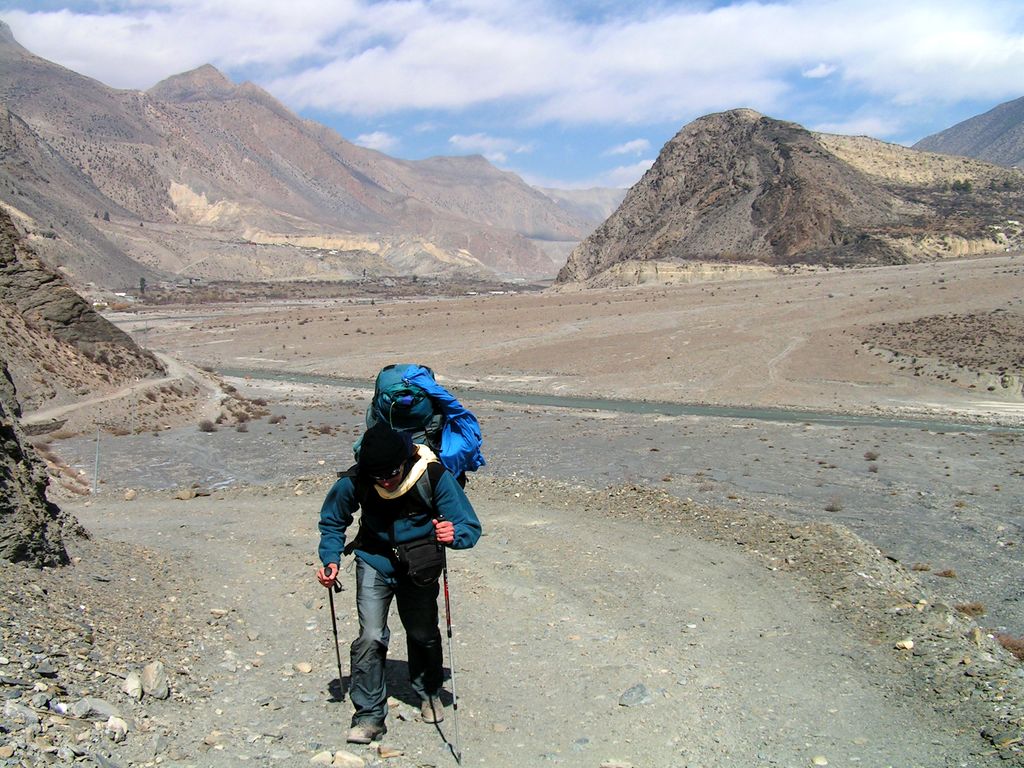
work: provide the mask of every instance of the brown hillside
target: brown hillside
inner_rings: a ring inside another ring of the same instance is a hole
[[[0,337],[0,358],[6,361],[23,405],[33,408],[45,403],[63,402],[163,372],[163,367],[151,354],[140,349],[129,336],[102,317],[73,290],[61,276],[47,267],[27,248],[8,215],[0,211],[0,319],[4,323]]]
[[[34,56],[16,43],[6,27],[0,35],[0,101],[35,134],[43,145],[91,186],[89,193],[52,183],[27,191],[28,201],[19,201],[12,187],[0,185],[0,199],[29,216],[29,227],[46,227],[28,209],[58,208],[75,213],[57,218],[56,233],[75,240],[74,227],[92,229],[113,248],[155,273],[212,279],[344,279],[367,275],[465,273],[550,277],[557,270],[548,243],[577,243],[594,224],[569,213],[514,175],[499,171],[481,158],[439,158],[415,162],[403,161],[351,144],[331,130],[295,115],[252,82],[236,86],[210,65],[165,80],[146,92],[118,91]],[[64,265],[78,278],[111,284],[123,270],[98,267],[68,254]],[[96,212],[109,212],[111,221],[93,218]],[[46,170],[34,169],[47,181],[52,181]]]
[[[772,119],[747,109],[702,117],[682,129],[663,149],[654,165],[630,191],[618,210],[574,251],[558,278],[559,282],[594,281],[600,274],[649,275],[651,270],[626,265],[705,262],[758,263],[774,267],[799,263],[839,265],[901,263],[912,259],[1007,248],[1005,230],[1024,196],[1024,175],[979,163],[959,163],[870,140],[815,135],[795,124]]]

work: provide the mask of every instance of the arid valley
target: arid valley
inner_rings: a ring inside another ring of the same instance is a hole
[[[140,391],[87,403],[60,416],[80,435],[50,442],[49,449],[98,492],[83,496],[64,491],[60,503],[93,532],[70,576],[44,571],[39,605],[67,611],[58,582],[77,585],[87,620],[105,628],[85,657],[82,688],[112,698],[127,659],[161,659],[171,671],[171,699],[120,703],[137,727],[123,744],[99,741],[109,765],[305,765],[318,754],[342,749],[349,704],[334,701],[335,654],[326,599],[313,579],[318,504],[337,471],[348,464],[377,369],[393,361],[427,363],[480,416],[488,462],[467,488],[486,527],[480,547],[452,561],[463,764],[603,766],[847,765],[969,766],[1019,764],[1024,669],[996,639],[1023,634],[1024,464],[1020,373],[1024,320],[1020,291],[1024,256],[1006,255],[921,265],[754,276],[728,281],[613,289],[507,293],[430,299],[316,300],[146,308],[111,316],[143,345],[177,359],[208,395],[192,416],[143,421]],[[381,750],[356,752],[365,763],[404,767],[452,764],[450,727],[439,731],[413,718],[396,669],[392,725]],[[342,653],[354,627],[350,589],[338,596]],[[224,391],[263,408],[258,418],[232,417]],[[145,638],[117,624],[120,613],[146,628]],[[121,424],[117,437],[94,424]]]

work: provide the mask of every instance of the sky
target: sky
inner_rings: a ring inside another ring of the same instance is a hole
[[[0,0],[0,15],[22,45],[38,55],[116,88],[146,89],[169,76],[211,63],[234,82],[254,81],[300,115],[331,126],[349,141],[402,158],[478,154],[534,185],[567,188],[635,184],[677,130],[700,116],[742,106],[819,131],[867,136],[907,145],[1024,94],[1024,2],[1020,0],[779,0],[772,2],[718,2],[635,0],[99,0],[75,2]]]

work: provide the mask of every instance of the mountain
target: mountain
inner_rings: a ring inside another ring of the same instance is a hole
[[[81,282],[90,280],[109,286],[136,286],[140,277],[176,276],[210,279],[337,279],[369,274],[468,272],[508,276],[551,276],[560,264],[548,255],[550,243],[576,243],[597,223],[568,212],[512,174],[500,171],[478,156],[405,161],[354,145],[324,126],[298,117],[252,82],[235,85],[210,65],[166,79],[146,92],[116,90],[33,55],[16,43],[8,28],[0,23],[0,125],[5,152],[0,158],[0,198],[31,237],[39,253]]]
[[[19,394],[20,404],[33,408],[46,404],[61,404],[73,401],[86,393],[94,394],[164,373],[163,367],[151,354],[140,349],[131,338],[100,315],[62,277],[39,260],[17,230],[8,214],[0,209],[0,317],[5,331],[0,336],[0,360],[4,361]]]
[[[969,157],[987,161],[1002,166],[1024,168],[1024,97],[998,105],[985,113],[971,118],[923,139],[914,145],[914,149]]]
[[[983,163],[927,154],[863,137],[853,139],[812,133],[797,124],[775,120],[745,108],[703,117],[685,126],[665,145],[654,165],[628,193],[617,211],[573,251],[557,278],[558,282],[632,282],[650,279],[680,278],[679,266],[711,263],[777,266],[800,264],[848,265],[896,263],[962,252],[1004,249],[1010,237],[1019,237],[1019,226],[1010,223],[1024,198],[1024,174]]]

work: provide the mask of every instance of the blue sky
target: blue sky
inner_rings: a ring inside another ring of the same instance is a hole
[[[689,121],[709,113],[743,106],[817,130],[867,135],[905,145],[1024,94],[1024,1],[865,0],[738,2],[563,0],[110,0],[75,2],[0,0],[0,14],[20,43],[33,52],[114,87],[144,89],[169,76],[210,62],[237,83],[252,79],[302,116],[328,124],[349,140],[403,158],[478,153],[534,184],[559,187],[630,186],[652,163],[662,145]]]

